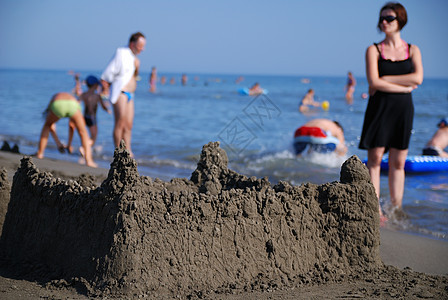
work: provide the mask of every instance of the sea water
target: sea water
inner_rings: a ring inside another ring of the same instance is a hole
[[[356,155],[364,160],[368,152],[358,149],[364,114],[368,102],[360,95],[367,92],[366,78],[358,76],[353,104],[348,104],[345,99],[345,77],[276,76],[246,75],[241,83],[235,83],[240,74],[228,75],[212,74],[189,74],[186,86],[180,83],[181,74],[160,73],[168,78],[165,86],[158,82],[156,93],[149,93],[148,73],[142,73],[135,96],[135,118],[132,139],[132,149],[138,164],[140,174],[167,180],[177,177],[189,178],[196,165],[203,145],[211,141],[220,141],[229,158],[229,168],[248,176],[266,177],[274,184],[281,180],[297,185],[307,182],[318,184],[339,180],[340,166],[350,155]],[[42,115],[52,95],[57,92],[70,91],[74,88],[73,76],[64,71],[32,70],[0,70],[0,142],[6,141],[19,146],[22,153],[31,154],[36,152],[40,134],[44,120]],[[404,216],[389,221],[385,226],[408,232],[448,240],[448,172],[420,174],[407,174],[403,204]],[[436,125],[441,118],[448,115],[448,79],[427,79],[413,94],[415,110],[414,127],[408,155],[420,155],[423,147],[437,129]],[[326,118],[339,121],[344,128],[348,154],[344,157],[313,154],[298,159],[293,153],[292,142],[294,130],[312,118]],[[102,167],[108,168],[112,160],[114,147],[112,138],[113,116],[99,108],[97,113],[99,134],[94,149],[94,159]],[[317,101],[329,100],[330,106],[328,112],[321,109],[306,115],[298,113],[298,103],[309,88],[314,88]],[[51,137],[46,152],[46,157],[78,162],[80,156],[59,153]],[[255,81],[270,92],[260,97],[243,96],[238,93],[238,89],[251,86]],[[387,175],[381,175],[381,202],[386,210],[390,202]],[[64,119],[57,123],[57,133],[65,144],[68,138],[68,120]],[[100,71],[79,71],[83,79],[90,75],[100,76]],[[75,133],[74,144],[76,150],[80,145],[79,136]],[[168,84],[171,78],[175,79],[175,84]]]

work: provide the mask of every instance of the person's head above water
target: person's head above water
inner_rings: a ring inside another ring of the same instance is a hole
[[[344,134],[344,130],[341,124],[337,121],[333,120],[333,121],[342,131]]]

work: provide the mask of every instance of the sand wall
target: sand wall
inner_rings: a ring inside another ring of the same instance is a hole
[[[10,203],[0,242],[0,250],[6,259],[29,274],[35,272],[50,279],[82,278],[90,293],[105,293],[131,295],[187,295],[238,288],[249,289],[288,285],[291,280],[316,283],[330,281],[359,272],[373,270],[383,266],[379,254],[379,220],[377,199],[366,168],[357,157],[351,157],[342,165],[340,181],[321,185],[307,184],[296,187],[284,182],[271,186],[267,179],[248,178],[228,169],[227,155],[216,142],[204,145],[197,168],[189,179],[173,179],[170,183],[138,175],[135,159],[130,158],[123,146],[116,150],[107,179],[97,188],[83,187],[75,181],[64,181],[37,170],[30,158],[24,158],[13,180]]]
[[[10,191],[11,187],[9,182],[7,178],[7,173],[6,169],[2,168],[1,170],[0,168],[0,233],[1,233],[9,202],[10,198]]]

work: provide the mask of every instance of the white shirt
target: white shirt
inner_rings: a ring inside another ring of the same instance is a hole
[[[110,100],[112,104],[115,104],[123,88],[131,79],[135,72],[135,61],[136,57],[129,47],[121,47],[116,50],[116,52],[114,56],[102,74],[100,78],[110,83],[111,83],[111,87]]]

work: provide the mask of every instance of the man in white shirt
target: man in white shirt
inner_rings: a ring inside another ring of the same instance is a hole
[[[138,32],[131,35],[128,46],[126,47],[121,47],[117,49],[114,56],[106,68],[101,76],[101,81],[103,86],[103,90],[106,95],[110,95],[110,101],[113,105],[115,123],[113,133],[114,143],[117,148],[121,140],[123,139],[131,156],[134,156],[131,147],[131,137],[134,115],[134,103],[133,99],[137,84],[137,79],[140,62],[137,57],[144,49],[146,42],[145,36],[142,33]]]

